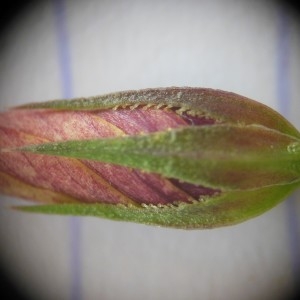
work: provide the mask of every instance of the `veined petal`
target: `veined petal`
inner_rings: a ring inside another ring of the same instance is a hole
[[[142,203],[163,204],[172,203],[177,201],[190,202],[193,196],[200,196],[202,191],[191,196],[190,194],[174,185],[171,181],[156,174],[149,174],[136,170],[129,170],[125,167],[91,161],[85,161],[65,158],[49,157],[28,154],[7,153],[2,150],[0,161],[0,169],[17,178],[34,186],[55,191],[69,195],[84,202],[133,203]],[[83,111],[23,110],[13,110],[0,114],[0,132],[1,136],[0,147],[4,148],[31,144],[39,144],[52,141],[65,141],[69,139],[82,140],[139,134],[143,133],[189,125],[190,120],[185,120],[182,116],[171,110],[146,110],[141,108],[135,110],[125,109],[105,111]],[[16,188],[15,194],[20,195]]]

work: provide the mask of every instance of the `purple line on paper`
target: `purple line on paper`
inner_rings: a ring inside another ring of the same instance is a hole
[[[65,0],[54,0],[54,7],[56,30],[57,41],[58,47],[58,55],[61,77],[62,89],[62,93],[64,98],[70,98],[73,96],[72,79],[71,62],[70,55],[69,42],[67,29],[66,22],[66,5]],[[80,219],[76,217],[70,217],[70,265],[71,291],[70,300],[79,300],[82,298],[81,291],[81,263],[80,240]]]
[[[288,117],[289,113],[291,97],[290,92],[290,77],[289,79],[290,71],[290,63],[289,59],[290,55],[290,29],[289,16],[285,10],[281,8],[279,13],[278,22],[278,58],[277,81],[277,90],[280,112],[286,117]],[[296,208],[296,196],[291,196],[286,203],[287,211],[287,226],[292,268],[295,289],[297,289],[300,267],[300,240],[299,223]]]
[[[71,98],[73,93],[72,82],[71,62],[70,57],[69,41],[68,36],[66,24],[66,17],[65,0],[54,0],[56,31],[58,46],[58,56],[60,68],[62,86],[63,98]]]

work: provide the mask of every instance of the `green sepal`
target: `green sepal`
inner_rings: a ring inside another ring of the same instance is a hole
[[[35,103],[26,104],[15,108],[28,109],[70,110],[105,110],[123,108],[149,107],[158,108],[166,107],[173,108],[177,108],[183,111],[187,111],[192,114],[213,119],[219,123],[247,125],[255,124],[264,126],[295,137],[300,139],[300,134],[298,130],[281,115],[266,105],[234,93],[218,90],[206,88],[176,87],[170,87],[168,88],[157,88],[126,91],[91,97],[57,100]]]
[[[145,206],[132,206],[116,205],[99,203],[95,204],[58,204],[14,207],[17,209],[26,212],[78,216],[89,216],[98,217],[121,221],[127,221],[151,225],[187,229],[192,229],[211,228],[231,225],[236,224],[257,216],[265,212],[273,207],[300,185],[297,183],[286,185],[268,187],[256,190],[246,191],[237,191],[227,192],[203,201],[195,202],[191,204],[167,205],[159,207],[151,205]]]
[[[300,161],[299,140],[285,134],[260,126],[212,125],[214,126],[193,126],[141,135],[91,140],[82,140],[50,143],[20,148],[19,151],[27,151],[39,154],[53,155],[111,163],[142,170],[146,172],[156,173],[168,178],[176,178],[183,181],[208,187],[217,188],[223,191],[254,189],[266,186],[288,184],[300,180]]]

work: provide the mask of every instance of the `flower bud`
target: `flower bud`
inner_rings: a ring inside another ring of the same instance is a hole
[[[45,204],[19,207],[23,211],[63,214],[99,216],[105,218],[181,228],[210,228],[238,223],[258,215],[273,207],[300,185],[300,133],[278,113],[264,105],[239,95],[217,90],[198,88],[167,88],[123,92],[88,98],[79,98],[71,100],[60,100],[24,105],[0,114],[1,155],[0,160],[0,189],[4,193],[38,201]]]

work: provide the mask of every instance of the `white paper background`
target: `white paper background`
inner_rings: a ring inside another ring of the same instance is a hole
[[[220,1],[59,1],[41,1],[40,5],[29,7],[2,39],[0,54],[0,101],[2,109],[15,104],[72,96],[89,96],[120,90],[170,86],[193,86],[217,88],[235,92],[260,101],[284,113],[300,129],[299,114],[300,42],[299,25],[290,14],[270,1]],[[92,218],[76,218],[27,214],[8,210],[7,205],[24,203],[15,199],[1,196],[0,221],[0,236],[1,242],[0,261],[17,283],[35,299],[173,299],[281,299],[292,290],[299,264],[299,224],[300,206],[298,193],[290,200],[257,218],[233,227],[202,231],[188,231],[159,228]],[[65,35],[59,38],[65,25]]]

